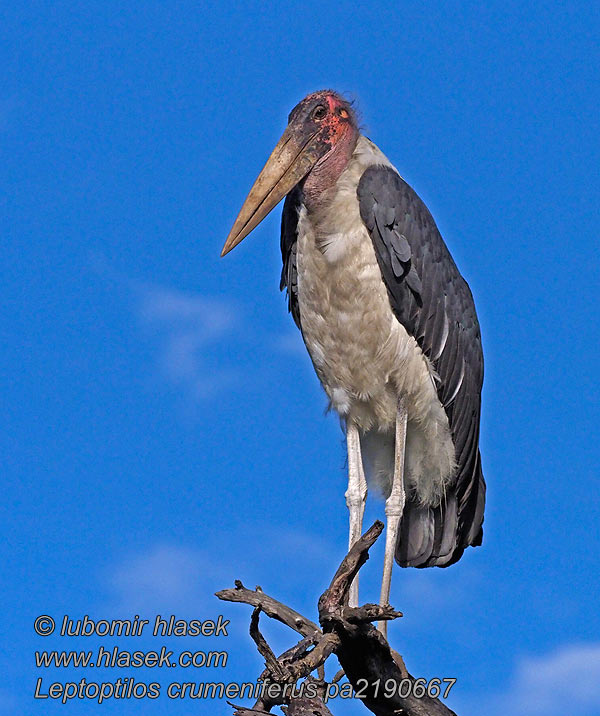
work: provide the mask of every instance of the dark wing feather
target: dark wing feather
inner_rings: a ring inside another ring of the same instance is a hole
[[[287,195],[284,203],[281,226],[281,249],[283,264],[279,290],[287,289],[288,303],[288,308],[296,324],[300,329],[300,314],[298,298],[297,273],[297,264],[296,260],[297,248],[297,234],[298,214],[301,204],[301,191],[296,187]]]
[[[403,566],[446,566],[458,560],[467,546],[481,544],[485,489],[478,446],[483,363],[479,325],[470,289],[460,274],[427,208],[411,187],[389,166],[371,166],[363,173],[357,190],[361,216],[370,234],[393,312],[431,362],[439,378],[436,384],[438,396],[447,414],[455,448],[458,467],[453,484],[449,486],[443,504],[434,508],[422,507],[408,494],[396,558]]]

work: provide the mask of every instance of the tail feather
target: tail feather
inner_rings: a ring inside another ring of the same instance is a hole
[[[404,566],[417,566],[424,560],[428,559],[432,552],[435,533],[433,516],[430,508],[413,504],[411,509],[404,511],[401,526],[401,535],[396,550],[396,560]]]
[[[398,564],[404,567],[446,567],[458,561],[468,546],[479,546],[482,542],[482,529],[485,501],[485,484],[478,451],[453,484],[447,485],[445,494],[440,504],[434,507],[422,504],[408,486],[395,557]],[[361,434],[362,457],[369,488],[379,492],[385,498],[389,495],[394,467],[394,434],[372,430]]]
[[[454,486],[449,488],[442,503],[435,507],[423,506],[408,495],[403,514],[395,558],[401,567],[446,567],[458,561],[468,546],[477,546],[482,543],[483,531],[482,525],[485,500],[485,482],[478,462],[479,473],[475,487],[468,501],[461,511]]]

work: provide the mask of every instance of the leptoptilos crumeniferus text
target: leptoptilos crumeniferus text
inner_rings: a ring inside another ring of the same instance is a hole
[[[283,262],[281,288],[287,288],[290,309],[332,408],[338,413],[346,427],[349,478],[346,499],[350,514],[350,546],[360,536],[368,483],[379,485],[385,496],[387,525],[381,603],[388,604],[393,558],[403,567],[445,567],[459,560],[467,546],[481,544],[485,489],[478,446],[483,363],[479,325],[470,289],[460,274],[426,206],[378,148],[359,131],[353,107],[335,91],[325,90],[308,95],[292,110],[287,127],[247,197],[223,248],[222,256],[240,243],[285,196],[280,237]],[[350,604],[358,604],[357,584],[350,592]]]

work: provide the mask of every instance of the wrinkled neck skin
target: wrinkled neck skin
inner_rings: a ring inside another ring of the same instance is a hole
[[[350,128],[338,140],[332,148],[312,169],[301,184],[304,197],[304,203],[309,214],[316,212],[326,203],[328,196],[347,165],[354,151],[359,135]]]

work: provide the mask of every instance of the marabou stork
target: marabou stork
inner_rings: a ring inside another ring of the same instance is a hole
[[[224,245],[222,256],[237,246],[285,196],[281,228],[282,271],[281,288],[287,288],[290,312],[299,328],[317,374],[333,408],[338,413],[346,429],[349,480],[346,499],[350,514],[350,546],[360,536],[368,482],[383,490],[387,523],[381,604],[388,604],[393,558],[403,567],[446,567],[459,560],[467,546],[481,545],[485,490],[478,445],[483,364],[479,324],[469,286],[461,276],[425,204],[373,142],[360,133],[352,105],[334,91],[326,90],[307,95],[291,112],[286,129],[253,186]],[[349,604],[358,604],[358,585],[352,585]]]

